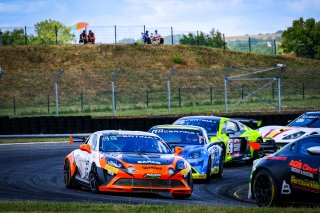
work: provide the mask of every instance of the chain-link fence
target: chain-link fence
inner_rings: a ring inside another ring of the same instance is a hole
[[[54,84],[57,70],[31,70],[27,71],[18,71],[13,74],[9,72],[5,73],[0,81],[1,94],[0,99],[0,116],[13,116],[56,115],[56,104]],[[59,83],[58,97],[59,101],[59,115],[78,115],[88,114],[106,116],[112,116],[112,98],[111,81],[114,70],[89,70],[71,71],[64,72]],[[177,70],[177,74],[171,79],[170,99],[173,113],[204,113],[224,111],[224,90],[223,83],[212,77],[217,74],[213,71],[211,75],[207,71],[197,72],[198,77],[191,72]],[[121,72],[119,79],[115,83],[115,103],[116,115],[125,115],[140,114],[149,115],[159,113],[168,114],[168,93],[165,76],[156,84],[158,88],[145,86],[140,82],[130,81],[126,72]],[[281,82],[282,109],[313,108],[318,109],[320,105],[320,96],[319,92],[320,87],[319,83],[301,82],[284,79]],[[254,96],[247,99],[244,98],[259,85],[250,83],[239,87],[228,86],[228,99],[229,111],[251,111],[276,110],[276,107],[269,105],[264,101]],[[258,95],[267,101],[276,105],[277,101],[277,84],[274,82],[260,91]],[[202,83],[202,78],[207,78],[209,83]],[[146,84],[155,79],[145,78]],[[238,102],[241,98],[246,100]]]

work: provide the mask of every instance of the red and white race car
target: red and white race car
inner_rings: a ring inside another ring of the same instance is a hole
[[[320,132],[320,111],[316,112],[307,112],[303,114],[286,126],[265,126],[258,129],[258,130],[262,135],[264,141],[274,140],[277,147],[282,147],[287,144],[308,135],[319,134]]]

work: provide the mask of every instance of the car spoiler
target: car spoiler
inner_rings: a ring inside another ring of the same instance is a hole
[[[261,126],[262,122],[262,120],[253,119],[249,118],[232,118],[232,119],[240,122],[245,124],[254,129],[255,129]]]

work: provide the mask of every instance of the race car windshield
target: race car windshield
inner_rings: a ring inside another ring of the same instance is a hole
[[[303,127],[316,128],[320,128],[320,116],[303,115],[301,116],[288,125],[288,126],[293,127]]]
[[[153,129],[151,132],[159,136],[169,144],[177,144],[196,145],[200,145],[204,144],[204,138],[200,130],[193,130],[173,129],[164,129],[160,128],[158,129]]]
[[[160,138],[151,136],[139,135],[104,135],[100,137],[100,145],[99,150],[103,152],[125,152],[146,153],[152,153],[171,154],[172,152],[171,150]]]
[[[207,132],[209,137],[216,136],[217,134],[217,133],[219,126],[220,119],[216,119],[194,118],[190,118],[186,119],[182,119],[178,120],[172,124],[181,125],[190,125],[203,127]]]

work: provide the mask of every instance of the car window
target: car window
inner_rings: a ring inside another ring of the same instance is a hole
[[[222,133],[224,133],[228,130],[232,130],[236,132],[239,131],[238,125],[234,122],[230,121],[225,121],[223,124]]]
[[[277,155],[279,156],[283,156],[293,154],[295,154],[297,149],[297,143],[295,142],[288,144],[281,149],[278,153]]]
[[[179,125],[190,125],[203,127],[207,132],[209,137],[216,136],[219,128],[220,119],[216,119],[198,118],[182,118],[184,119],[179,119],[172,124]]]
[[[306,155],[310,155],[307,150],[308,148],[316,146],[320,146],[320,138],[314,137],[309,137],[311,138],[306,138],[299,141],[298,154]]]
[[[94,134],[93,135],[92,134],[88,140],[87,144],[89,144],[91,148],[91,150],[96,150],[97,140],[97,136],[98,135]]]

